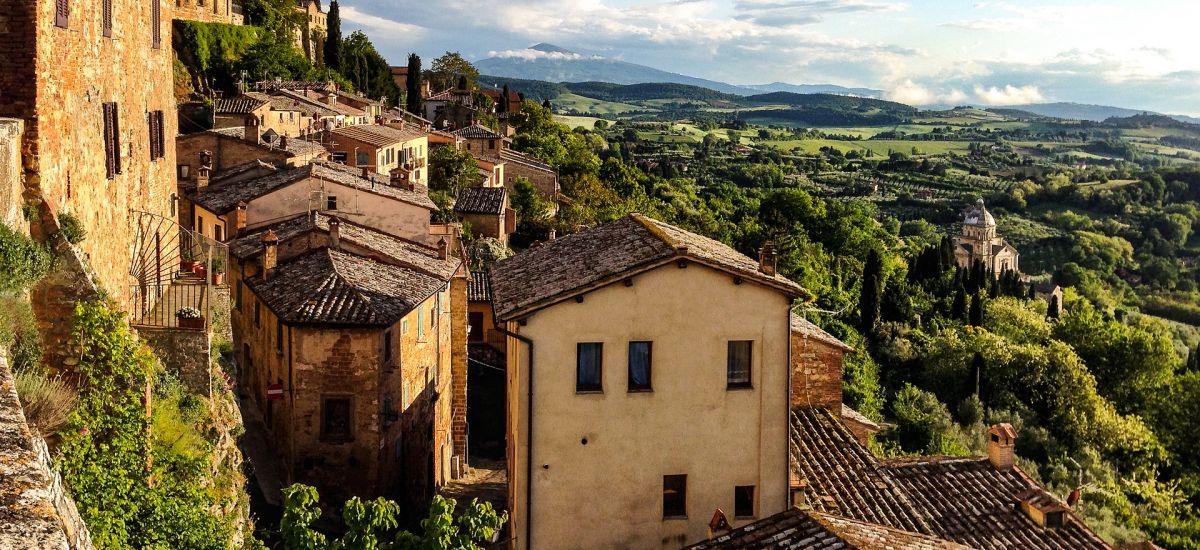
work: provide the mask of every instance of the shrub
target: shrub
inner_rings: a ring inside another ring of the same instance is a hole
[[[80,220],[72,214],[68,213],[62,213],[58,215],[60,230],[67,241],[72,244],[77,244],[85,240],[87,233]]]
[[[0,291],[15,291],[27,288],[47,274],[52,266],[52,257],[48,249],[44,246],[0,223]]]
[[[63,427],[76,408],[78,400],[74,388],[59,377],[49,377],[42,373],[26,369],[15,372],[15,386],[23,407],[27,421],[43,435],[53,434]]]

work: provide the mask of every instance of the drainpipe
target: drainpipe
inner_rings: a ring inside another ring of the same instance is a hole
[[[529,349],[529,367],[528,371],[529,387],[527,398],[527,425],[526,492],[526,523],[525,528],[526,543],[525,548],[531,549],[532,509],[532,478],[533,466],[532,457],[533,441],[532,437],[533,427],[534,365],[534,342],[529,338],[503,328],[497,324],[494,328],[499,332],[525,343]]]
[[[786,372],[787,395],[785,406],[785,438],[786,442],[784,451],[785,457],[784,503],[783,510],[791,509],[792,499],[790,485],[790,458],[791,414],[793,396],[792,391],[792,380],[793,374],[790,318],[792,314],[791,309],[792,302],[790,300],[788,306],[785,310],[785,331],[786,359],[787,363]]]

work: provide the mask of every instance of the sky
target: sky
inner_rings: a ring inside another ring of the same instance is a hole
[[[692,76],[736,84],[760,84],[778,81],[799,84],[832,84],[883,89],[886,98],[913,105],[1008,105],[1061,101],[1098,104],[1200,116],[1200,0],[983,1],[797,0],[421,0],[340,0],[344,34],[363,29],[390,63],[402,64],[410,51],[420,54],[427,64],[445,51],[458,51],[472,61],[496,55],[539,55],[526,48],[544,41],[573,51],[619,59]]]

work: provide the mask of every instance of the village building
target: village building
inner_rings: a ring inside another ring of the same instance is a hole
[[[270,142],[262,140],[245,140],[243,128],[227,128],[222,130],[201,132],[179,136],[176,141],[176,172],[179,183],[183,188],[190,190],[194,189],[201,167],[207,167],[210,180],[223,177],[229,171],[257,161],[280,167],[287,166],[300,166],[313,161],[323,160],[327,155],[326,150],[318,143],[281,136]]]
[[[516,189],[515,185],[517,178],[524,178],[531,183],[548,205],[552,216],[557,213],[560,204],[565,198],[561,192],[557,170],[549,165],[527,154],[516,151],[506,146],[499,151],[499,158],[505,162],[504,185],[512,194]]]
[[[470,90],[451,88],[426,97],[423,101],[424,118],[434,121],[434,127],[439,129],[452,130],[469,126],[475,123],[477,116],[474,104],[474,98]]]
[[[393,123],[388,125],[367,125],[339,128],[331,131],[326,146],[331,150],[331,158],[357,168],[364,168],[422,188],[428,187],[428,135],[417,128],[401,123]]]
[[[503,94],[503,89],[484,88],[479,91],[488,97],[492,100],[494,106],[493,111],[501,115],[506,115],[512,113],[520,112],[524,98],[518,91],[510,90],[508,94],[508,110],[503,113],[499,112],[499,108]]]
[[[468,223],[472,233],[476,236],[494,238],[507,245],[509,235],[515,231],[516,221],[515,211],[510,207],[507,189],[500,187],[475,187],[460,190],[455,200],[454,211],[464,221]]]
[[[713,510],[735,510],[734,527],[787,510],[790,305],[808,292],[776,273],[771,251],[755,261],[718,242],[635,214],[545,244],[492,265],[489,274],[496,321],[507,334],[508,473],[512,544],[516,548],[601,547],[653,548],[682,545],[705,538]],[[587,506],[579,506],[580,495],[587,495]],[[570,521],[563,521],[563,510],[571,510]]]
[[[1032,287],[1036,296],[1047,303],[1048,312],[1052,315],[1055,315],[1055,310],[1059,314],[1065,311],[1064,302],[1064,292],[1062,287],[1052,282],[1034,282]]]
[[[240,25],[244,24],[244,18],[241,5],[234,0],[175,0],[173,18],[177,19],[213,23]]]
[[[818,407],[827,409],[837,415],[861,443],[867,444],[870,436],[880,431],[881,427],[870,419],[843,403],[844,356],[848,353],[854,353],[854,349],[803,317],[793,313],[791,317],[791,403],[793,407]]]
[[[303,16],[303,22],[295,28],[293,40],[295,48],[303,53],[310,62],[314,61],[324,55],[320,48],[328,35],[327,26],[327,15],[323,10],[319,0],[296,0],[295,10]]]
[[[791,508],[785,511],[733,530],[714,529],[714,538],[685,548],[689,550],[757,550],[778,549],[815,550],[970,550],[970,547],[931,536],[802,508]]]
[[[289,137],[301,137],[312,133],[322,127],[321,120],[336,117],[337,113],[325,107],[276,94],[269,94],[258,92],[249,92],[235,97],[218,99],[214,106],[214,129],[220,129],[244,127],[257,127],[260,137],[268,132]],[[247,119],[252,116],[255,120]]]
[[[245,229],[310,211],[320,211],[403,238],[434,245],[441,238],[431,233],[430,215],[438,209],[423,190],[417,190],[364,169],[351,168],[335,163],[319,161],[297,167],[256,166],[249,169],[250,174],[234,173],[207,181],[201,175],[194,192],[186,197],[191,205],[189,228],[220,241]]]
[[[1005,271],[1019,272],[1019,255],[1016,249],[996,233],[996,221],[990,212],[986,209],[983,199],[979,199],[976,204],[964,211],[961,234],[954,236],[955,252],[955,259],[958,266],[968,270],[979,262],[986,270],[998,276]]]
[[[407,506],[420,508],[460,468],[453,437],[453,353],[456,328],[465,334],[465,320],[452,315],[455,276],[462,273],[463,261],[450,255],[444,240],[439,247],[417,243],[314,212],[250,231],[231,242],[234,344],[239,366],[238,383],[265,420],[268,440],[282,464],[281,482],[314,484],[323,496],[339,503],[352,496],[398,498]]]
[[[500,150],[505,147],[504,137],[487,127],[476,124],[452,131],[453,134],[463,139],[465,149],[475,155],[485,155],[498,156]]]

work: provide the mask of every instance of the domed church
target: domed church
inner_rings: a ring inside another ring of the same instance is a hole
[[[996,222],[992,214],[988,212],[982,198],[964,211],[961,235],[954,236],[956,262],[958,266],[969,269],[978,261],[987,269],[998,275],[1005,270],[1019,271],[1019,255],[1016,249],[996,234]]]

